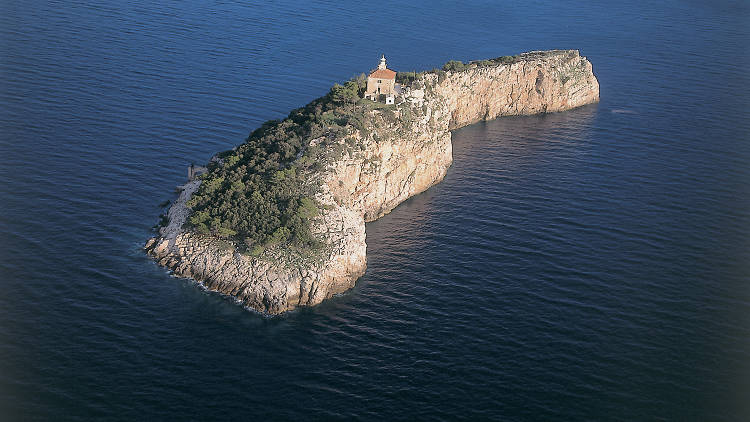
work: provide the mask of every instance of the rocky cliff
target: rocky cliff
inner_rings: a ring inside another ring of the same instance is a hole
[[[160,230],[160,235],[147,241],[145,249],[159,264],[170,268],[179,276],[190,277],[204,284],[210,290],[232,296],[248,307],[265,313],[276,314],[301,306],[312,305],[351,288],[366,269],[365,222],[377,219],[408,198],[441,181],[452,161],[451,130],[470,124],[503,116],[562,111],[599,101],[599,86],[589,61],[573,49],[525,53],[505,63],[482,64],[474,63],[459,71],[437,72],[421,75],[405,91],[396,106],[367,111],[371,126],[366,128],[347,127],[347,136],[332,140],[346,152],[319,172],[306,176],[320,184],[316,200],[326,207],[312,223],[313,233],[326,244],[322,249],[308,254],[276,248],[257,258],[240,253],[227,241],[193,233],[182,228],[191,211],[185,204],[201,182],[197,180],[187,184],[168,212],[169,224]],[[323,142],[321,138],[310,140],[310,147]],[[326,140],[326,147],[331,148],[331,140]]]

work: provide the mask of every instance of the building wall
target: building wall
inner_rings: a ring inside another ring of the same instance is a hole
[[[380,87],[380,94],[391,95],[395,95],[394,87],[395,83],[395,79],[390,79],[372,78],[368,77],[367,88],[365,96],[376,95],[378,94],[378,87]],[[377,82],[380,81],[380,83]]]

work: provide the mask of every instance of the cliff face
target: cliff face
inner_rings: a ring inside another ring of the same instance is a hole
[[[561,111],[599,101],[599,87],[590,63],[575,50],[524,53],[513,63],[481,67],[471,66],[461,71],[425,75],[404,92],[404,102],[391,109],[373,110],[375,124],[364,133],[351,127],[349,140],[338,139],[342,147],[353,140],[361,147],[354,151],[350,150],[320,173],[313,175],[322,184],[317,200],[328,206],[313,223],[313,230],[327,245],[322,252],[303,256],[276,249],[257,259],[239,253],[224,241],[194,234],[180,229],[189,213],[185,203],[201,181],[189,182],[169,212],[169,225],[160,230],[160,236],[149,240],[145,248],[159,263],[174,270],[175,274],[200,280],[208,289],[233,296],[247,306],[258,311],[275,314],[306,305],[314,305],[333,295],[350,289],[366,269],[365,222],[377,219],[411,196],[419,193],[442,180],[452,161],[451,130],[469,124],[502,116]]]

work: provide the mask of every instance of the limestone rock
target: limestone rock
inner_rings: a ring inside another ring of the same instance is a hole
[[[221,240],[184,231],[182,226],[191,212],[185,204],[200,185],[200,179],[187,183],[168,213],[169,224],[161,229],[158,237],[147,240],[144,249],[161,265],[169,267],[178,275],[195,279],[211,290],[232,296],[248,307],[266,313],[277,314],[302,306],[314,305],[333,295],[350,289],[366,269],[365,222],[374,220],[388,213],[401,202],[441,181],[452,161],[451,130],[470,124],[503,116],[562,111],[599,101],[599,87],[590,62],[574,49],[524,53],[514,63],[483,67],[473,66],[459,72],[447,72],[444,79],[435,74],[427,74],[423,80],[405,91],[403,102],[397,106],[393,116],[379,110],[373,111],[376,123],[369,134],[353,133],[352,137],[364,147],[360,152],[346,155],[330,165],[320,174],[321,188],[317,200],[328,207],[313,222],[313,232],[327,245],[321,253],[307,258],[291,254],[281,248],[269,250],[260,257],[252,257],[236,252],[232,246]]]

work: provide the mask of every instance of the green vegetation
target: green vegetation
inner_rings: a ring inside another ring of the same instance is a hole
[[[454,60],[450,60],[445,64],[443,65],[442,70],[447,71],[461,71],[465,69],[466,65],[460,61]]]
[[[423,75],[423,73],[409,72],[397,72],[395,80],[398,84],[410,86],[412,82],[414,82],[418,77]]]
[[[479,67],[491,66],[495,66],[501,64],[511,64],[520,61],[520,55],[515,55],[513,56],[503,56],[488,60],[484,60],[472,62],[472,63],[476,63]]]
[[[327,165],[347,154],[361,153],[364,148],[351,135],[358,130],[363,137],[373,136],[376,140],[393,134],[373,133],[374,119],[382,119],[393,124],[398,119],[408,126],[423,110],[401,107],[398,114],[396,105],[386,105],[361,98],[366,88],[366,76],[362,74],[340,85],[336,83],[327,95],[291,112],[285,119],[268,121],[251,133],[243,144],[232,150],[217,154],[218,160],[209,164],[207,173],[201,176],[202,184],[187,204],[193,212],[184,226],[198,233],[219,237],[243,253],[259,257],[269,246],[280,244],[300,249],[314,249],[321,245],[311,232],[310,221],[319,214],[321,205],[313,199],[320,189],[319,181],[309,175],[322,171]],[[466,64],[452,59],[441,68],[426,72],[398,72],[395,79],[399,84],[423,86],[429,90],[432,86],[423,82],[427,73],[436,74],[438,83],[446,79],[448,70],[454,72],[477,66],[492,66],[517,61],[519,56],[505,56],[490,60],[476,61]],[[374,168],[379,164],[374,162],[370,165]]]
[[[356,80],[350,80],[343,85],[335,84],[331,89],[330,96],[334,103],[353,105],[360,99],[360,86]]]
[[[318,214],[321,207],[313,198],[320,187],[306,175],[323,169],[327,163],[337,159],[355,146],[352,138],[347,138],[350,128],[366,130],[370,125],[366,111],[378,108],[382,105],[360,98],[366,87],[366,78],[362,75],[341,85],[335,84],[327,95],[291,112],[285,120],[270,120],[252,132],[243,144],[233,150],[218,154],[219,162],[211,162],[199,188],[187,204],[193,211],[185,226],[200,234],[210,234],[233,242],[243,252],[258,256],[269,246],[282,243],[299,248],[314,248],[320,245],[310,231],[310,221]],[[319,139],[313,147],[309,142],[314,139]],[[342,139],[348,140],[342,145],[337,141]]]
[[[472,61],[466,64],[456,60],[451,60],[443,65],[442,70],[447,71],[461,71],[471,67],[472,65],[480,68],[483,67],[495,66],[505,64],[511,64],[520,60],[520,55],[516,55],[514,56],[501,56],[493,59]]]
[[[438,75],[438,83],[441,83],[447,78],[447,74],[444,70],[440,69],[436,69],[432,71]]]
[[[479,68],[483,67],[496,66],[504,64],[511,64],[520,61],[520,54],[513,56],[502,56],[487,60],[477,60],[466,63],[456,60],[451,60],[447,62],[440,68],[436,68],[429,71],[421,72],[398,72],[396,75],[396,83],[411,87],[414,83],[420,80],[427,74],[436,74],[438,77],[438,84],[445,80],[447,76],[447,72],[458,72],[475,67]]]

